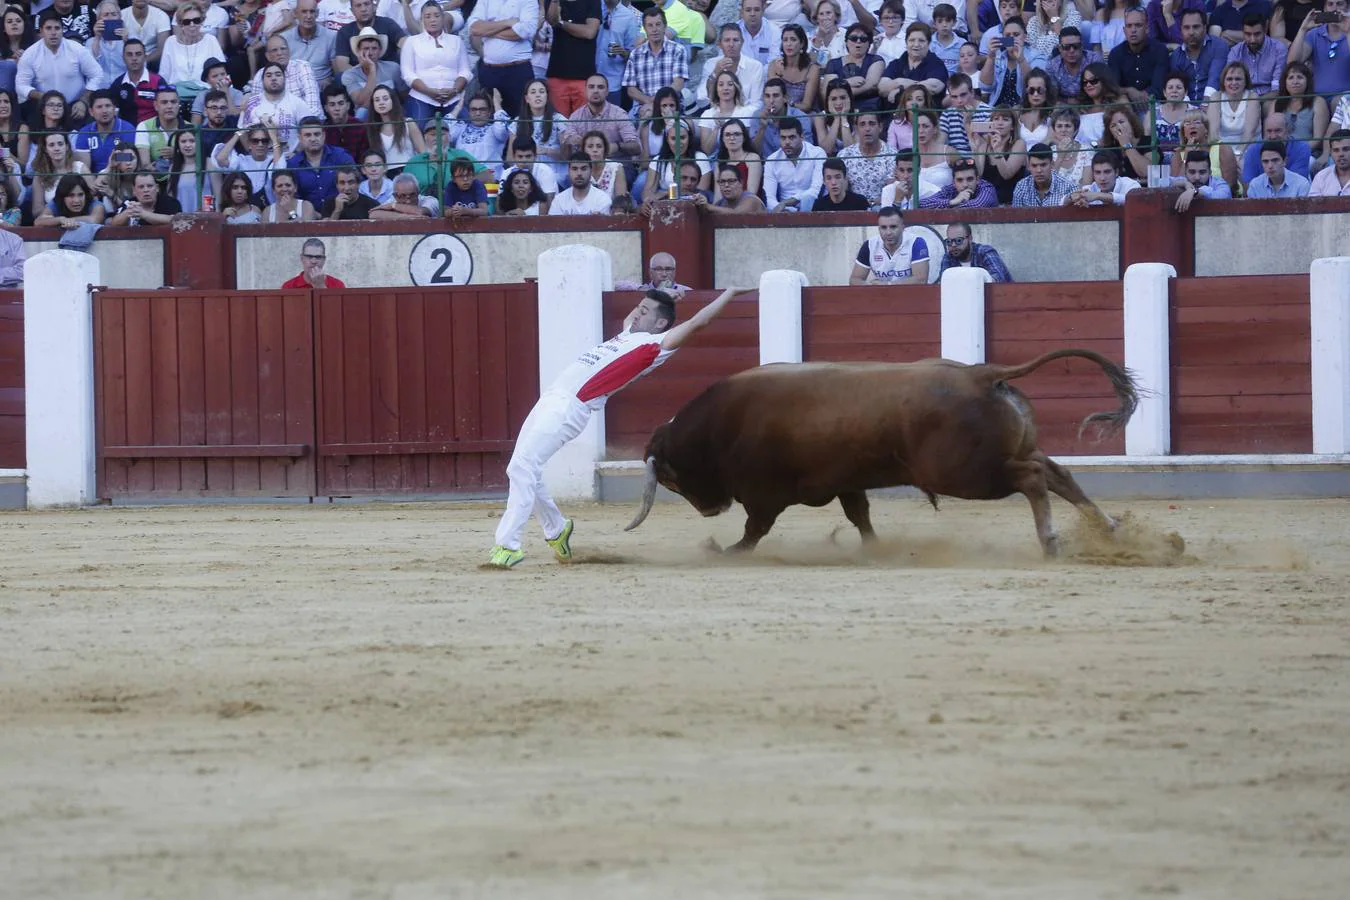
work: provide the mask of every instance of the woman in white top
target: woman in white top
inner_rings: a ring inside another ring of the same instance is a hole
[[[1094,62],[1085,67],[1080,77],[1081,104],[1078,109],[1080,120],[1077,141],[1086,148],[1094,148],[1103,138],[1105,131],[1104,111],[1107,106],[1126,100],[1105,62]]]
[[[513,146],[517,135],[521,129],[526,129],[536,144],[536,160],[550,164],[559,184],[566,183],[568,166],[561,145],[561,137],[569,124],[568,119],[556,110],[549,97],[547,82],[543,79],[535,79],[527,83],[520,105],[520,118],[511,121],[508,126],[510,137],[508,144],[508,154]]]
[[[946,143],[938,127],[937,114],[930,109],[914,113],[918,141],[915,147],[918,163],[919,199],[923,199],[953,182],[951,164],[955,156],[951,148]]]
[[[73,158],[68,136],[63,131],[45,135],[37,151],[31,170],[33,181],[33,212],[34,218],[50,205],[54,197],[57,184],[63,174],[85,175],[89,196],[93,196],[93,182],[84,163]]]
[[[278,137],[276,129],[267,129],[260,126],[254,126],[239,131],[217,147],[214,156],[214,162],[220,171],[239,171],[248,177],[254,195],[267,196],[270,177],[273,170],[283,165],[284,143]],[[215,196],[222,197],[221,184],[213,177]]]
[[[753,108],[745,104],[739,79],[734,72],[727,71],[719,74],[715,82],[713,104],[701,114],[696,123],[700,131],[700,146],[705,153],[712,154],[717,151],[718,137],[721,128],[725,122],[731,119],[749,121],[755,119],[755,112]]]
[[[411,157],[426,150],[423,135],[414,121],[407,120],[401,103],[397,95],[386,86],[382,85],[373,90],[370,98],[368,124],[370,144],[381,148],[385,154],[389,177],[395,177]]]
[[[1221,98],[1208,106],[1208,124],[1211,135],[1216,135],[1219,142],[1230,145],[1235,156],[1241,160],[1247,144],[1252,140],[1260,124],[1259,102],[1251,89],[1250,74],[1242,62],[1230,62],[1224,67],[1221,77]]]
[[[1058,45],[1060,31],[1067,26],[1081,29],[1082,15],[1076,6],[1071,2],[1066,5],[1065,0],[1038,0],[1036,12],[1027,19],[1026,28],[1026,46],[1035,48],[1043,58],[1050,59]]]
[[[837,0],[821,0],[815,7],[814,18],[814,28],[808,41],[807,51],[813,58],[822,72],[830,59],[841,57],[846,53],[841,7]]]
[[[1056,99],[1054,83],[1045,71],[1039,68],[1033,68],[1027,75],[1024,81],[1023,109],[1019,116],[1019,136],[1028,147],[1047,140],[1049,133],[1049,113],[1054,107]]]
[[[1092,178],[1090,162],[1092,154],[1090,150],[1085,150],[1077,138],[1081,122],[1076,112],[1070,108],[1061,108],[1052,114],[1050,121],[1050,138],[1048,142],[1054,150],[1054,172],[1076,185],[1086,185]]]
[[[176,26],[174,33],[165,42],[159,68],[159,75],[171,84],[200,81],[204,63],[210,58],[225,59],[225,54],[215,36],[203,33],[203,25],[206,17],[205,8],[190,0],[178,7],[175,13]]]
[[[628,194],[628,188],[624,167],[619,161],[609,160],[611,149],[608,137],[601,130],[593,130],[585,133],[582,139],[582,151],[593,161],[592,174],[592,184],[613,198]]]
[[[1104,59],[1109,56],[1110,51],[1124,41],[1124,17],[1127,9],[1134,7],[1134,3],[1127,0],[1104,0],[1104,6],[1097,11],[1095,21],[1093,25],[1091,43]]]

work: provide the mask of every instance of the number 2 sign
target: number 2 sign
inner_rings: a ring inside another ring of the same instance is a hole
[[[409,259],[409,275],[413,284],[419,286],[439,286],[462,285],[470,283],[473,271],[473,262],[471,252],[465,243],[455,235],[441,233],[428,235],[419,240],[412,249]]]

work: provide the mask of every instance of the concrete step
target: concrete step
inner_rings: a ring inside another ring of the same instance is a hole
[[[1067,467],[1089,497],[1105,499],[1305,498],[1350,497],[1350,456],[1288,455],[1260,455],[1148,457],[1055,457],[1056,461]],[[633,503],[640,501],[644,468],[642,461],[603,461],[597,464],[599,498],[602,502]],[[912,488],[892,488],[869,492],[876,496],[922,496]],[[684,500],[661,487],[657,495],[658,501]]]
[[[0,510],[26,509],[26,475],[5,475],[0,477]]]

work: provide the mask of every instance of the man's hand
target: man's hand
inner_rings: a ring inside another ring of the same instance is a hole
[[[1183,213],[1187,211],[1193,200],[1198,193],[1194,185],[1188,184],[1179,197],[1174,207],[1176,212]]]
[[[949,207],[957,207],[973,198],[975,192],[970,187],[957,192],[949,202]]]
[[[789,198],[774,206],[772,210],[774,212],[783,212],[792,209],[797,209],[800,205],[800,201],[796,198]]]

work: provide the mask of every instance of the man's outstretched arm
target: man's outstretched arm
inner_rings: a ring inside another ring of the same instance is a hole
[[[731,287],[726,289],[713,301],[685,322],[672,328],[665,333],[662,342],[663,349],[673,350],[679,347],[716,317],[733,297],[757,290],[757,288]]]

